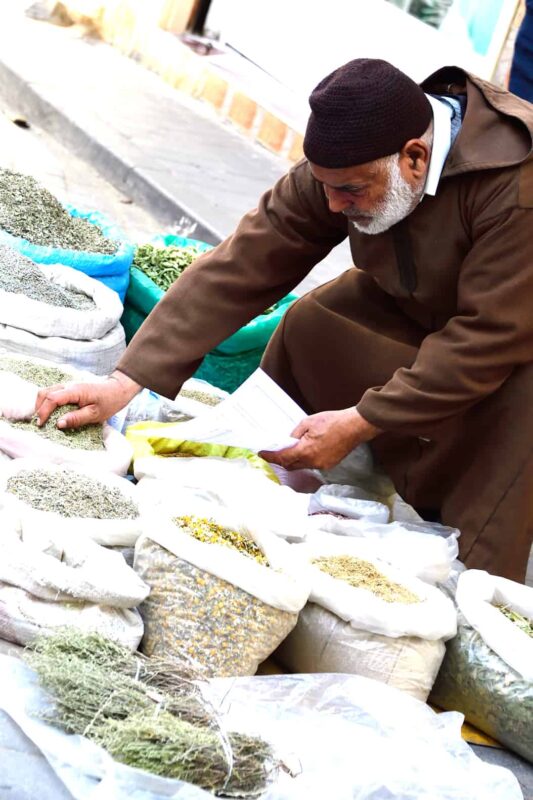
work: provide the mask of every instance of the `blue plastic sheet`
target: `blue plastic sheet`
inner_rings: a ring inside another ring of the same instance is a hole
[[[98,226],[106,237],[117,242],[117,251],[112,254],[98,253],[36,245],[20,237],[15,236],[0,228],[0,243],[11,246],[23,255],[40,264],[60,264],[80,270],[89,276],[100,281],[119,294],[122,302],[124,301],[129,281],[129,273],[134,255],[134,245],[126,239],[123,232],[104,215],[96,211],[82,211],[70,205],[65,205],[66,209],[71,216],[85,219]]]

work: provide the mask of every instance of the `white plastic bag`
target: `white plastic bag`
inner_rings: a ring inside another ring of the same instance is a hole
[[[109,375],[115,368],[126,347],[124,328],[118,323],[101,338],[86,340],[76,340],[55,336],[43,337],[8,325],[0,324],[0,347],[17,354],[47,359],[55,363],[64,364],[99,375]]]
[[[432,701],[443,708],[457,710],[463,713],[469,722],[533,763],[533,639],[493,605],[503,605],[533,621],[533,588],[477,570],[467,570],[459,575],[456,596],[459,609],[459,623],[457,636],[448,643],[446,655],[432,694]]]
[[[358,542],[366,542],[376,557],[428,583],[435,584],[444,582],[448,579],[454,561],[459,553],[457,539],[460,532],[455,529],[440,527],[428,528],[424,525],[394,522],[384,525],[376,524],[366,520],[338,519],[329,515],[319,515],[310,516],[308,523],[308,536],[316,536],[320,534],[327,536],[348,537]],[[350,546],[346,541],[343,547]]]
[[[121,555],[98,545],[89,539],[79,536],[66,538],[52,533],[53,541],[43,532],[24,535],[13,527],[5,517],[1,518],[2,530],[0,534],[0,581],[25,590],[35,597],[58,602],[74,599],[117,608],[134,608],[148,595],[149,588],[126,563]]]
[[[518,781],[508,769],[482,762],[461,737],[461,715],[452,713],[436,714],[428,706],[392,688],[364,678],[342,675],[288,675],[214,680],[204,689],[210,702],[219,710],[225,729],[265,737],[281,761],[294,769],[281,770],[260,800],[377,800],[383,798],[398,800],[523,800]],[[42,721],[50,697],[36,684],[35,674],[22,661],[0,658],[0,706],[30,739],[32,759],[37,758],[36,746],[76,800],[100,797],[109,800],[129,800],[134,797],[144,800],[212,800],[212,794],[183,781],[165,779],[115,762],[107,753],[84,737],[68,735]]]
[[[344,555],[360,557],[369,562],[386,577],[413,592],[421,601],[412,603],[387,602],[368,590],[354,587],[344,581],[332,577],[314,565],[310,565],[312,572],[312,585],[310,600],[327,609],[359,629],[391,637],[414,636],[433,641],[452,638],[456,632],[456,612],[452,602],[438,589],[374,557],[366,547],[361,557],[361,543],[334,537],[319,537],[294,546],[310,563],[313,559],[323,556],[339,556]]]
[[[389,509],[385,504],[378,502],[367,492],[355,486],[326,484],[321,487],[310,497],[309,514],[328,512],[354,519],[365,519],[371,522],[384,524],[389,521]]]
[[[22,645],[30,644],[38,635],[51,635],[58,629],[64,627],[73,627],[85,632],[94,631],[134,651],[142,638],[143,628],[141,617],[136,610],[116,608],[79,601],[58,602],[45,600],[35,597],[23,589],[0,582],[0,638]]]
[[[95,307],[82,310],[55,306],[30,298],[22,294],[0,290],[0,323],[44,337],[60,337],[72,340],[85,340],[100,339],[118,324],[122,313],[123,307],[117,294],[102,283],[73,268],[60,265],[39,265],[34,265],[53,283],[65,289],[72,290],[88,297],[93,301]]]
[[[291,672],[306,673],[333,673],[354,674],[379,681],[406,692],[425,703],[434,682],[445,654],[445,646],[442,640],[431,641],[416,637],[403,637],[393,638],[355,628],[331,612],[314,603],[308,603],[300,613],[297,625],[276,651],[275,658],[287,667]]]
[[[287,543],[261,528],[260,523],[251,529],[227,509],[184,500],[180,509],[175,507],[174,515],[207,518],[254,541],[269,561],[266,566],[230,547],[198,541],[167,519],[154,520],[136,544],[134,568],[151,589],[150,597],[139,607],[145,624],[143,650],[148,654],[188,657],[208,676],[254,674],[260,662],[267,658],[296,624],[297,616],[309,596],[309,582],[306,566]]]
[[[101,519],[77,517],[63,517],[56,513],[34,509],[11,493],[6,491],[9,478],[23,471],[37,469],[47,471],[56,471],[67,469],[97,481],[105,487],[117,489],[137,506],[136,488],[130,481],[110,473],[103,474],[93,470],[77,466],[60,467],[38,459],[24,459],[20,458],[5,465],[0,465],[0,511],[4,510],[12,516],[19,531],[26,537],[36,536],[40,533],[53,541],[55,537],[79,535],[88,537],[99,544],[108,545],[132,546],[142,531],[142,522],[140,514],[136,518],[118,519]]]
[[[194,418],[204,413],[219,402],[229,397],[229,393],[202,380],[191,378],[184,383],[180,391],[173,402],[174,406],[182,413],[189,417]],[[190,397],[188,393],[200,393],[207,396],[205,400],[194,399],[194,397]]]
[[[142,510],[148,513],[155,508],[171,511],[175,501],[180,502],[180,495],[193,495],[206,501],[231,509],[238,509],[239,517],[243,523],[249,522],[252,527],[259,518],[263,527],[278,535],[291,541],[302,541],[306,535],[308,503],[308,496],[294,491],[288,487],[277,484],[262,471],[245,459],[229,459],[211,457],[193,458],[173,458],[147,457],[136,459],[134,467],[135,477],[139,480],[138,491]]]

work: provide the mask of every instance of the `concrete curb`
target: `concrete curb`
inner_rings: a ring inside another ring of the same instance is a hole
[[[47,99],[21,76],[2,62],[0,56],[0,94],[6,102],[33,122],[52,135],[62,144],[91,165],[110,183],[140,205],[146,208],[164,223],[170,225],[177,222],[183,215],[198,223],[193,236],[203,241],[215,245],[222,241],[224,234],[214,228],[189,207],[173,198],[139,169],[130,164],[118,154],[89,134]]]

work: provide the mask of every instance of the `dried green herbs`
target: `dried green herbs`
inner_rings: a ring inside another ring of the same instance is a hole
[[[18,359],[0,356],[0,371],[8,372],[17,376],[41,388],[45,388],[57,384],[62,384],[72,379],[71,376],[58,367],[45,366],[26,359]]]
[[[533,694],[531,681],[523,678],[492,650],[459,612],[458,617],[458,634],[446,644],[446,654],[430,697],[431,702],[446,710],[454,710],[463,713],[469,722],[507,747],[533,763]]]
[[[45,714],[45,719],[68,732],[84,735],[101,745],[118,761],[160,775],[190,782],[218,795],[248,797],[262,793],[277,768],[271,747],[260,738],[222,731],[217,714],[204,699],[199,685],[187,664],[175,661],[171,663],[134,654],[95,633],[85,635],[66,629],[51,637],[40,637],[25,654],[25,659],[37,673],[40,683],[54,697],[54,704]]]
[[[201,518],[193,516],[182,516],[172,519],[175,524],[197,540],[205,543],[218,544],[238,550],[242,554],[255,560],[259,563],[268,566],[268,562],[264,554],[252,539],[243,534],[218,524],[211,519]]]
[[[209,406],[215,406],[222,402],[222,398],[212,394],[200,390],[186,389],[182,388],[179,394],[180,397],[191,399]]]
[[[68,412],[78,410],[79,406],[68,404],[59,407],[54,410],[45,424],[39,428],[37,423],[38,419],[35,415],[31,421],[20,421],[6,420],[10,426],[36,434],[56,443],[74,449],[79,449],[91,451],[100,451],[105,450],[102,424],[91,424],[80,428],[60,429],[56,426],[59,418]]]
[[[118,243],[107,238],[97,226],[82,218],[72,217],[55,197],[32,177],[5,169],[0,169],[0,227],[15,236],[21,237],[36,245],[53,247],[107,254],[114,254],[118,248]]]
[[[182,273],[200,254],[198,248],[192,245],[184,247],[175,246],[159,247],[149,244],[138,246],[134,257],[133,266],[141,270],[161,289],[165,291],[179,278]]]
[[[101,519],[136,519],[139,515],[139,511],[135,503],[118,489],[107,485],[84,474],[65,468],[55,470],[36,469],[22,470],[8,479],[6,490],[39,511],[53,512],[67,518],[75,517]]]
[[[496,605],[496,608],[502,613],[521,630],[530,637],[533,637],[533,621],[518,612],[515,611],[505,605]]]
[[[96,308],[93,300],[85,294],[61,287],[55,283],[32,261],[8,246],[0,246],[0,289],[12,293],[24,295],[28,298],[39,301],[51,306],[85,311]]]
[[[411,604],[420,602],[420,598],[408,589],[392,581],[376,569],[370,562],[348,555],[326,556],[317,558],[312,561],[319,569],[332,577],[343,581],[356,588],[362,588],[368,590],[388,603],[402,603]]]

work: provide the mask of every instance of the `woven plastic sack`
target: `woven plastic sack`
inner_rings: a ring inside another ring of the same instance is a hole
[[[459,626],[457,636],[447,643],[446,655],[431,697],[433,703],[443,708],[461,711],[468,721],[529,761],[533,763],[533,639],[506,618],[494,604],[504,605],[533,621],[533,589],[477,570],[467,570],[459,576],[456,597],[459,610]]]
[[[134,568],[151,589],[150,595],[139,608],[146,627],[141,649],[148,655],[188,658],[207,676],[254,675],[259,664],[271,654],[296,624],[298,613],[307,600],[309,589],[306,569],[288,544],[257,526],[253,529],[243,527],[233,513],[225,509],[184,502],[180,513],[209,518],[253,540],[267,557],[268,567],[232,548],[198,541],[169,521],[162,519],[151,526],[151,532],[144,534],[136,543]]]
[[[96,211],[83,211],[66,204],[65,209],[74,217],[80,217],[98,226],[106,237],[117,242],[117,251],[112,254],[95,253],[36,245],[20,237],[13,236],[4,230],[0,230],[0,243],[9,245],[27,257],[40,264],[60,264],[74,268],[102,282],[118,294],[122,302],[124,302],[129,281],[129,273],[134,253],[133,245],[126,238],[123,232],[102,214]]]
[[[0,511],[6,511],[15,522],[17,530],[21,531],[24,537],[37,538],[39,534],[47,536],[53,542],[56,537],[85,536],[102,545],[131,547],[140,535],[142,527],[141,517],[118,519],[103,519],[76,517],[64,517],[54,512],[43,511],[35,509],[7,490],[8,479],[22,471],[38,469],[46,472],[66,469],[82,476],[86,476],[95,480],[106,487],[117,489],[137,506],[137,495],[136,488],[130,481],[110,473],[102,474],[102,472],[76,466],[60,467],[38,459],[20,458],[0,467]]]
[[[277,650],[275,658],[292,672],[305,673],[334,673],[353,674],[379,681],[406,692],[417,699],[425,702],[434,683],[445,653],[445,645],[441,640],[430,641],[417,637],[402,637],[394,638],[357,629],[331,612],[313,603],[308,603],[300,613],[297,625]]]
[[[78,536],[64,536],[52,531],[33,532],[33,536],[17,531],[15,524],[9,525],[5,516],[0,537],[0,581],[25,590],[35,597],[56,602],[83,601],[118,608],[134,608],[147,596],[149,589],[126,563],[120,553],[104,548],[87,538]]]
[[[142,637],[143,629],[141,617],[136,610],[110,607],[81,601],[76,603],[71,599],[66,602],[57,602],[40,599],[20,588],[0,582],[0,638],[22,645],[27,645],[40,635],[53,635],[59,628],[70,627],[85,632],[93,631],[135,651]]]
[[[52,441],[35,431],[22,429],[10,424],[9,420],[29,420],[33,415],[39,387],[16,375],[2,370],[2,365],[6,363],[0,356],[0,450],[12,458],[32,457],[45,459],[51,463],[81,465],[105,472],[113,472],[120,475],[126,475],[133,456],[133,449],[125,437],[106,423],[103,426],[103,436],[104,450],[88,450],[67,446],[57,441]],[[71,381],[95,381],[94,376],[74,370],[67,366],[62,370],[70,377]],[[39,359],[20,358],[8,354],[7,361],[15,361],[31,362],[37,366],[54,367],[53,363]]]
[[[108,375],[114,370],[126,347],[123,326],[119,323],[101,338],[88,340],[74,340],[55,336],[43,337],[15,327],[0,324],[0,348],[22,355],[38,357],[60,364],[66,364],[97,375]]]
[[[62,288],[72,290],[91,298],[95,307],[84,310],[55,306],[27,297],[23,294],[0,290],[0,323],[25,330],[42,337],[55,336],[76,340],[99,339],[118,324],[122,311],[122,305],[116,293],[101,283],[72,268],[59,265],[40,266],[41,271],[53,283]]]

